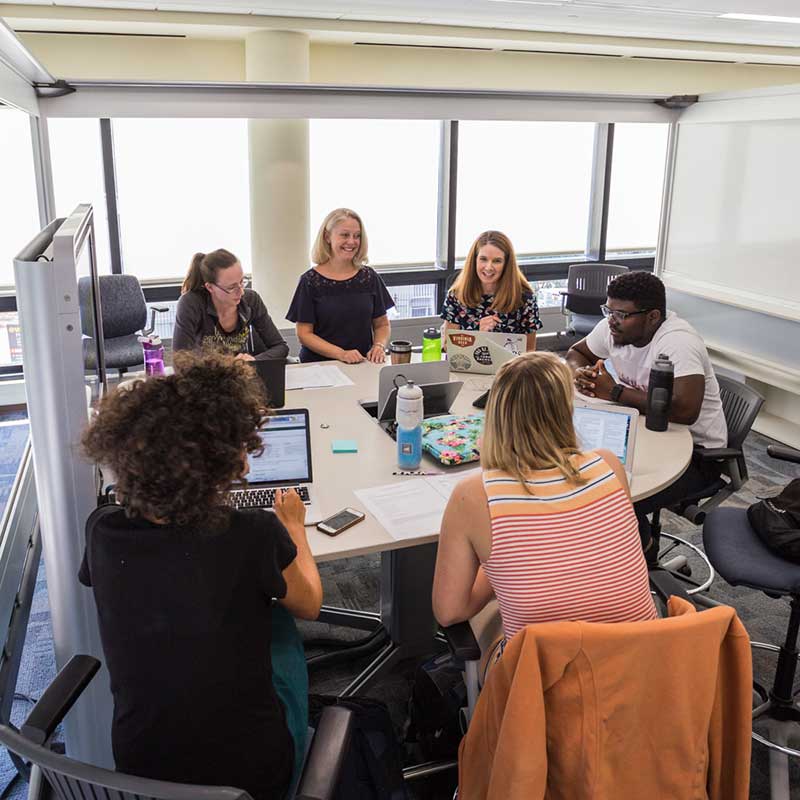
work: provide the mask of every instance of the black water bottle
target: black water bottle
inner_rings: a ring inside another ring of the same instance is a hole
[[[663,354],[659,354],[650,371],[646,420],[646,428],[655,431],[667,431],[673,391],[674,375],[674,366],[669,357]]]

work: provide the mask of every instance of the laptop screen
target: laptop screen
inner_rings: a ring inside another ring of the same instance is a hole
[[[260,433],[264,449],[261,456],[248,455],[250,470],[247,479],[249,484],[273,483],[278,484],[294,482],[307,484],[312,479],[309,422],[307,410],[302,409],[282,412],[268,417],[265,427]]]
[[[579,446],[584,451],[600,449],[607,449],[616,455],[625,468],[630,469],[629,444],[631,436],[632,415],[593,407],[574,407],[573,419]]]

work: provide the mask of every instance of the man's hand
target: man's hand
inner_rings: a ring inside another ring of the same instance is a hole
[[[611,400],[611,390],[615,386],[615,382],[605,369],[601,358],[594,365],[577,369],[575,375],[575,383],[578,391],[588,396],[606,400]]]

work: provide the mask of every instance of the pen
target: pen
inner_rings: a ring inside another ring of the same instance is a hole
[[[248,328],[249,346],[250,354],[255,355],[254,351],[254,347],[253,330],[252,324],[248,324]]]
[[[395,476],[436,476],[443,474],[440,472],[418,471],[394,471],[392,474]]]

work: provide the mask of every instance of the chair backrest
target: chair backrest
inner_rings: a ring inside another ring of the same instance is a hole
[[[720,395],[728,431],[728,447],[740,449],[754,422],[764,401],[763,396],[751,387],[726,376],[718,375],[717,379],[720,389]]]
[[[9,726],[0,725],[0,743],[12,752],[39,768],[56,796],[61,800],[74,800],[78,798],[92,798],[96,800],[253,800],[249,794],[241,790],[227,787],[180,784],[137,777],[82,763],[53,752],[45,747],[34,744]]]
[[[102,314],[102,324],[104,338],[113,338],[130,335],[141,331],[147,323],[147,307],[141,287],[137,278],[132,275],[102,275],[98,277]],[[90,291],[90,278],[83,277],[79,279],[79,301],[81,313],[81,324],[84,335],[91,336]]]
[[[603,263],[592,263],[590,264],[577,264],[569,266],[567,293],[572,294],[605,298],[608,284],[617,276],[628,271],[628,267]]]

